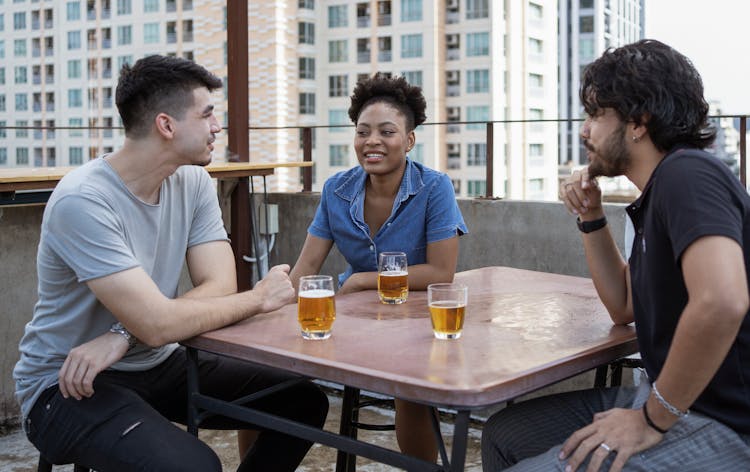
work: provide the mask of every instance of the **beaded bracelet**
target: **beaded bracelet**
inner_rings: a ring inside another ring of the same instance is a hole
[[[666,434],[668,430],[662,428],[656,425],[651,419],[648,413],[647,408],[647,402],[645,402],[642,409],[647,425],[652,428],[658,432],[662,434]]]
[[[655,396],[658,402],[670,413],[675,416],[680,418],[688,415],[690,410],[683,411],[671,404],[662,396],[658,390],[655,381],[652,385],[652,389]]]

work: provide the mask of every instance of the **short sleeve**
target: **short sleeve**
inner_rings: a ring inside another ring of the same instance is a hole
[[[686,248],[700,237],[712,235],[726,236],[743,245],[742,228],[742,217],[744,210],[741,202],[736,199],[731,188],[734,177],[718,168],[718,163],[709,162],[713,157],[690,155],[677,155],[661,166],[659,180],[659,188],[654,188],[654,206],[660,216],[666,223],[673,249],[673,256],[675,261],[679,260]]]
[[[223,222],[217,196],[209,175],[204,169],[198,168],[196,191],[196,203],[193,212],[193,216],[189,232],[188,247],[190,247],[207,242],[227,239],[227,234]]]
[[[428,202],[426,228],[426,239],[428,244],[468,233],[467,228],[459,208],[452,183],[447,175],[441,173],[432,189]]]
[[[327,201],[331,196],[333,192],[331,179],[326,181],[326,182],[321,193],[321,198],[314,217],[313,220],[308,229],[308,233],[317,237],[328,240],[333,240],[333,235],[330,227],[330,223],[328,215],[328,205]]]
[[[83,282],[132,268],[140,265],[123,238],[124,231],[115,214],[105,203],[92,198],[78,195],[67,195],[56,202],[45,218],[45,229],[43,236],[50,247],[76,275],[78,281]]]

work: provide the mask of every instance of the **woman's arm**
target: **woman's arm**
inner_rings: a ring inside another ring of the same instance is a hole
[[[299,280],[301,276],[318,274],[333,244],[332,240],[325,239],[314,236],[308,233],[302,249],[298,258],[293,268],[290,273],[290,278],[296,291],[299,287]]]

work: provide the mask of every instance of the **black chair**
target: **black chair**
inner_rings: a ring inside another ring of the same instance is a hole
[[[596,388],[601,388],[606,387],[608,373],[611,368],[610,386],[620,386],[622,381],[622,368],[642,368],[643,364],[640,357],[624,357],[610,363],[611,364],[599,366],[596,370],[594,386]]]
[[[37,472],[51,472],[52,470],[53,464],[45,459],[41,454],[40,456],[38,465]],[[84,466],[74,464],[74,472],[90,472],[90,469]]]

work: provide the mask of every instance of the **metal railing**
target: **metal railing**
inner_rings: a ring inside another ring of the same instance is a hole
[[[479,121],[454,121],[425,123],[420,126],[445,126],[449,132],[451,127],[469,126],[483,128],[485,132],[486,155],[484,161],[486,165],[485,171],[486,189],[483,198],[493,198],[495,187],[494,177],[495,159],[494,144],[496,128],[511,125],[530,125],[530,131],[539,132],[539,127],[547,123],[553,123],[559,125],[563,123],[582,122],[583,119],[569,119],[539,119],[517,120]],[[35,137],[39,131],[47,131],[46,139],[54,138],[56,130],[69,130],[71,138],[77,132],[89,131],[98,134],[100,129],[106,137],[112,136],[114,130],[122,130],[122,128],[113,126],[0,126],[0,134],[5,140],[10,135],[8,131],[26,131],[33,130]],[[249,126],[247,131],[269,131],[287,129],[301,130],[301,142],[303,161],[313,162],[313,129],[349,128],[353,125],[317,125],[315,126],[282,126],[278,127],[258,126]],[[709,119],[720,119],[727,118],[739,120],[738,158],[739,166],[739,178],[742,184],[747,188],[747,129],[749,115],[710,115]],[[302,183],[303,191],[312,191],[312,167],[304,167],[302,171]],[[481,156],[473,156],[481,161]],[[111,98],[105,101],[111,104]]]

